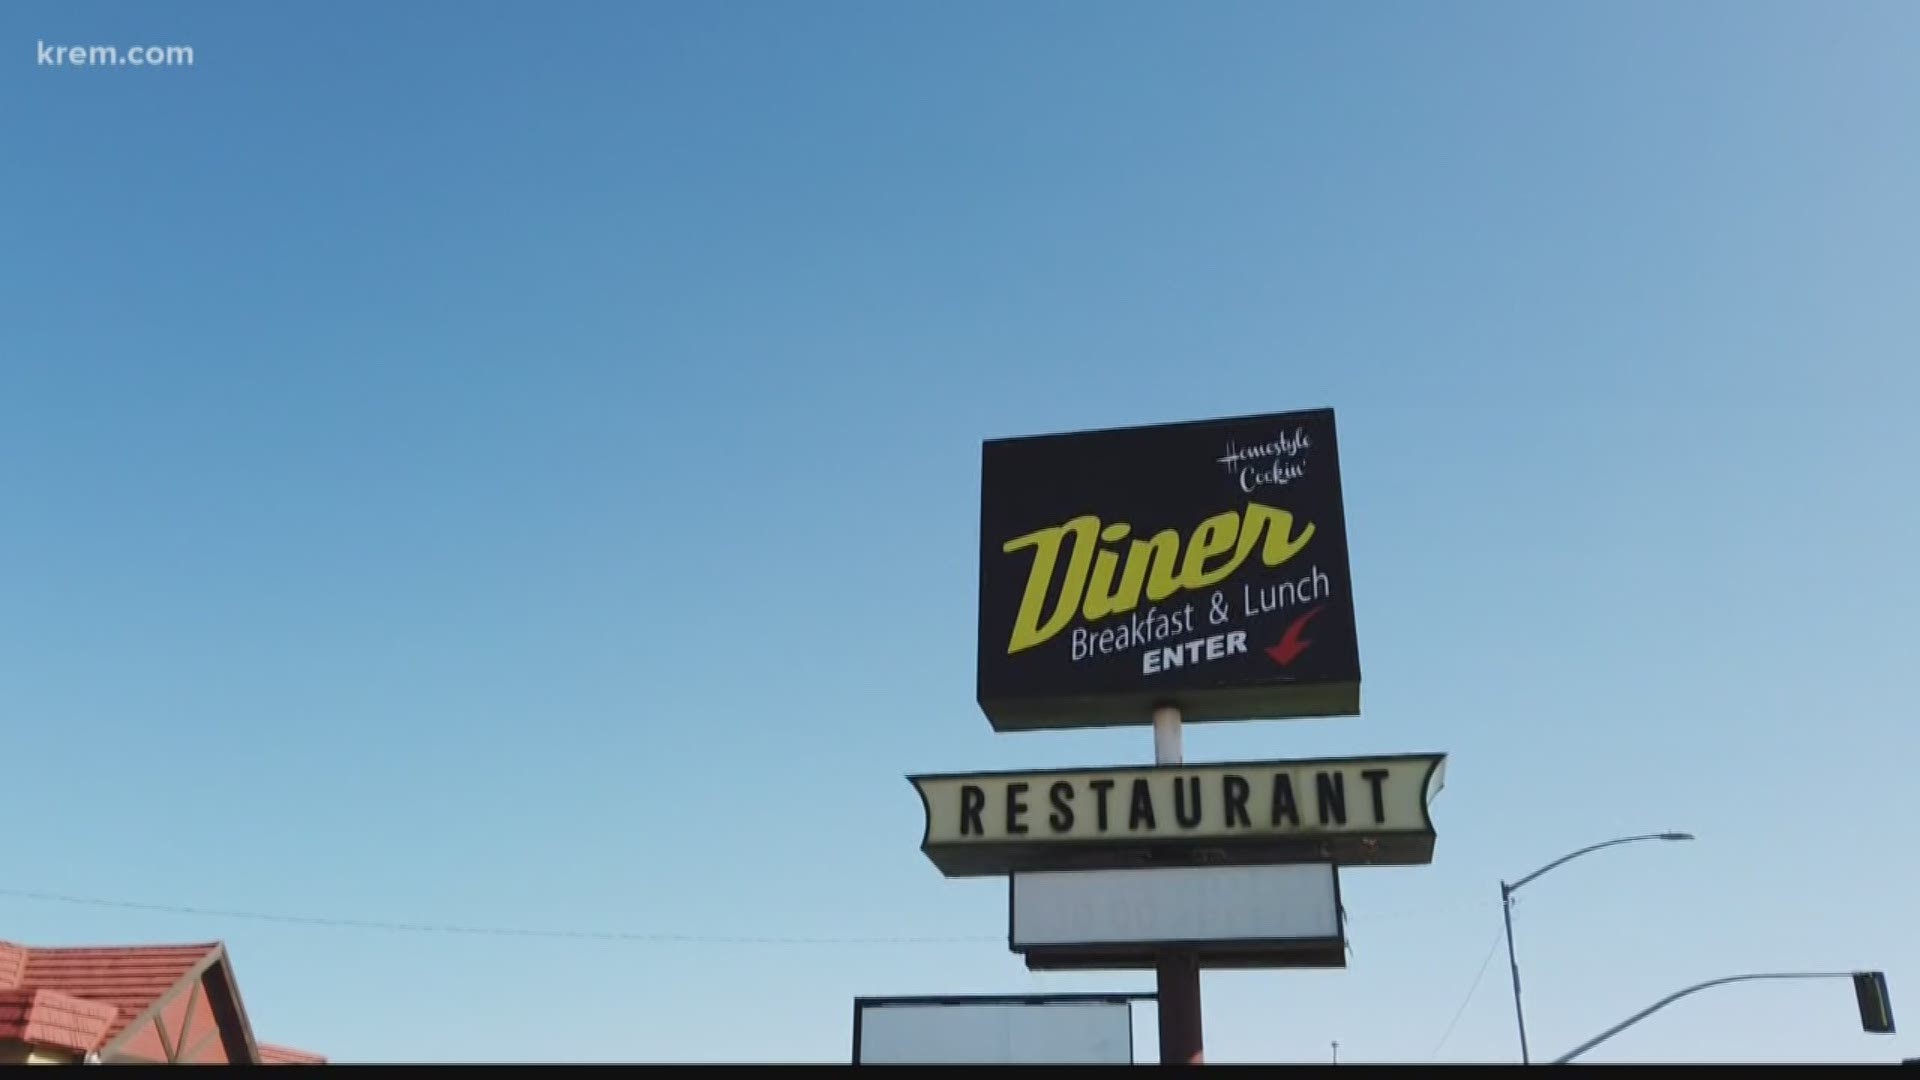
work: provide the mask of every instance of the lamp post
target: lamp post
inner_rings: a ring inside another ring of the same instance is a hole
[[[1523,886],[1552,870],[1578,857],[1609,847],[1644,841],[1689,841],[1695,839],[1691,833],[1668,832],[1618,838],[1578,849],[1553,861],[1512,883],[1501,881],[1501,893],[1517,1023],[1523,1064],[1531,1064],[1522,1006],[1520,977],[1514,946],[1511,916],[1513,895]]]

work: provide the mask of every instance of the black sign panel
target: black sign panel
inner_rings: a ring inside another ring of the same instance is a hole
[[[1187,721],[1357,715],[1360,674],[1334,417],[1331,409],[986,441],[983,446],[978,701],[997,731],[1148,724],[1156,704],[1179,705]]]

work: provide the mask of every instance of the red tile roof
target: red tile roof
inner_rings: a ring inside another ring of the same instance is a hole
[[[114,1006],[85,1000],[57,990],[0,989],[0,1040],[18,1041],[40,1046],[51,1046],[80,1053],[91,1050],[103,1043],[106,1033],[119,1013]]]
[[[0,940],[0,1039],[89,1051],[105,1046],[191,974],[224,956],[221,943],[119,947],[25,947]],[[325,1057],[289,1048],[256,1044],[263,1064],[324,1064]]]
[[[295,1049],[260,1042],[258,1048],[262,1064],[307,1065],[319,1065],[328,1063],[324,1056]]]
[[[5,942],[0,942],[0,991],[19,988],[26,963],[27,950],[20,946]]]
[[[132,1021],[181,981],[192,969],[220,949],[219,943],[170,946],[58,948],[28,948],[22,987],[59,990],[87,1000],[113,1005],[120,1011],[102,1041],[111,1041]]]

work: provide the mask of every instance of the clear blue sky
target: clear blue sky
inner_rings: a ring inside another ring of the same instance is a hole
[[[943,880],[922,855],[910,772],[1146,761],[1145,729],[995,736],[972,701],[978,442],[988,437],[1322,405],[1338,409],[1366,683],[1362,718],[1194,729],[1193,759],[1442,750],[1452,754],[1432,866],[1348,873],[1354,956],[1346,972],[1208,975],[1205,1019],[1212,1060],[1384,1059],[1508,1059],[1516,1045],[1498,933],[1497,881],[1621,832],[1689,828],[1701,842],[1605,852],[1531,885],[1517,914],[1535,1048],[1550,1055],[1686,982],[1749,969],[1884,967],[1908,1031],[1920,1030],[1915,706],[1920,356],[1920,10],[1909,4],[662,3],[9,4],[0,14],[0,191],[9,209],[0,285],[0,672],[8,890],[337,918],[717,936],[965,937],[978,941],[851,945],[601,942],[386,933],[0,898],[0,937],[40,944],[225,939],[260,1036],[354,1059],[845,1059],[854,995],[1148,987],[1150,976],[1031,976],[1006,952],[1004,884]],[[1651,1020],[1594,1058],[1890,1060],[1920,1054],[1914,1035],[1864,1036],[1845,983],[1727,988]],[[192,45],[192,68],[40,68],[38,43]]]

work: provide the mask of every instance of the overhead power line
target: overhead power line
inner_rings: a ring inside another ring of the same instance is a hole
[[[1435,1057],[1451,1037],[1458,1023],[1472,999],[1502,939],[1502,934],[1496,931],[1480,967],[1460,1004],[1440,1039],[1429,1054],[1429,1058]]]
[[[850,945],[935,945],[1005,943],[1005,935],[924,935],[874,936],[706,934],[685,932],[531,928],[362,919],[226,909],[85,896],[35,890],[0,888],[0,897],[37,902],[87,906],[196,917],[384,932],[568,940],[588,940],[648,944],[770,945],[821,946]],[[1393,920],[1433,916],[1436,908],[1414,912],[1365,912],[1362,921]]]
[[[80,896],[27,890],[0,889],[0,896],[40,902],[94,906],[157,913],[275,923],[403,933],[610,941],[628,943],[742,945],[925,945],[994,942],[1004,942],[1004,936],[825,936],[727,935],[663,932],[635,932],[604,930],[569,930],[367,920],[217,909]]]

